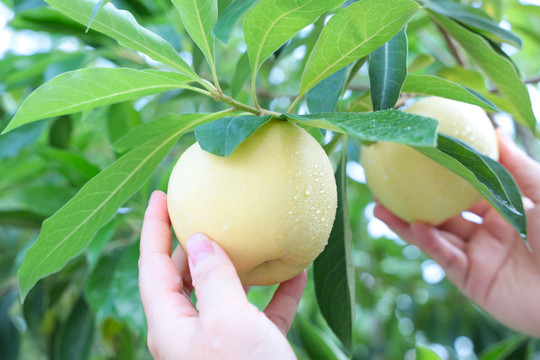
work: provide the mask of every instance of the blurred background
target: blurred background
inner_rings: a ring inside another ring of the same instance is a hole
[[[193,92],[179,90],[26,125],[0,137],[0,359],[151,359],[146,347],[145,322],[137,286],[138,239],[143,215],[150,193],[155,189],[165,190],[169,174],[178,156],[195,140],[192,134],[184,135],[153,176],[98,233],[88,247],[61,271],[40,281],[22,304],[19,298],[16,274],[26,250],[36,239],[43,221],[70,199],[86,182],[121,156],[113,150],[111,143],[136,126],[169,113],[207,112],[221,110],[222,105]],[[359,160],[359,144],[351,139],[348,146],[349,161],[347,165],[349,204],[352,225],[357,298],[353,359],[416,359],[416,344],[433,349],[442,359],[540,359],[540,348],[537,340],[521,336],[500,325],[461,295],[446,279],[444,271],[417,248],[406,244],[373,216],[373,204]],[[0,0],[0,130],[4,128],[27,96],[40,85],[61,73],[86,67],[119,67],[144,68],[160,66],[142,54],[121,47],[113,40],[71,20],[41,0]],[[524,46],[520,51],[508,44],[502,48],[520,68],[528,85],[536,116],[540,119],[540,1],[487,0],[462,2],[483,9],[504,27],[521,37]],[[278,111],[286,110],[295,94],[303,65],[325,18],[302,31],[265,62],[260,72],[260,96],[262,106]],[[441,34],[425,14],[420,11],[408,26],[410,72],[441,75],[459,83],[469,76],[461,73]],[[182,27],[178,14],[169,1],[117,0],[115,6],[130,11],[141,24],[169,41],[199,73],[209,74],[202,55]],[[318,311],[311,277],[289,337],[299,359],[346,359],[345,354]],[[222,83],[229,88],[232,77],[249,77],[241,26],[237,26],[228,45],[217,44],[218,73],[224,75]],[[355,77],[339,105],[338,111],[370,111],[368,74],[365,65]],[[538,141],[505,114],[496,114],[493,119],[535,158],[540,155]],[[275,288],[252,288],[249,298],[263,309]],[[241,100],[249,101],[249,89],[227,88]],[[220,10],[231,0],[220,0]],[[332,137],[328,134],[321,141],[328,143]]]

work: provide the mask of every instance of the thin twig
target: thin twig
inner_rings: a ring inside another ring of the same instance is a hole
[[[466,67],[466,62],[464,56],[463,56],[458,48],[446,31],[441,26],[437,24],[437,27],[441,34],[442,34],[447,45],[458,65],[462,67]]]

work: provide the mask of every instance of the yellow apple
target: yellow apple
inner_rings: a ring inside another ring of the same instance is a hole
[[[365,169],[367,184],[376,198],[387,208],[399,217],[409,222],[416,221],[437,225],[469,208],[481,199],[481,195],[466,181],[454,173],[412,148],[402,144],[383,142],[379,142],[362,148],[362,163]],[[415,102],[404,111],[439,120],[439,131],[461,140],[485,155],[498,160],[498,144],[493,125],[484,110],[478,106],[439,97],[428,97]]]
[[[197,232],[202,232],[218,243],[229,255],[244,285],[267,285],[282,282],[294,276],[308,266],[325,247],[334,221],[337,202],[337,192],[332,166],[322,147],[303,128],[285,121],[271,120],[238,146],[230,157],[220,157],[203,151],[197,142],[184,152],[173,169],[168,185],[168,207],[172,224],[183,250],[189,236]]]

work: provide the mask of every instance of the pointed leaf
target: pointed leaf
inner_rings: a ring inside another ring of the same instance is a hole
[[[189,129],[189,125],[174,132],[163,135],[131,151],[122,157],[87,183],[69,202],[44,222],[38,238],[32,247],[28,249],[18,273],[19,287],[22,300],[38,280],[63,268],[68,261],[79,254],[89,243],[98,229],[102,227],[116,212],[144,183],[167,154],[180,136]]]
[[[66,322],[63,326],[58,341],[58,356],[54,358],[61,360],[67,360],[76,359],[85,360],[90,358],[90,351],[95,331],[94,326],[94,319],[83,297],[79,297]]]
[[[215,37],[221,41],[222,43],[227,44],[229,40],[234,26],[242,16],[256,4],[260,0],[233,0],[220,14],[216,24],[213,29],[213,33]]]
[[[374,111],[392,109],[398,101],[402,86],[407,76],[408,41],[404,27],[400,32],[370,55],[369,60],[369,72],[371,96]]]
[[[306,315],[299,313],[297,317],[297,321],[299,328],[300,337],[305,350],[309,355],[309,359],[314,360],[346,360],[350,359],[335,343],[333,339],[329,338],[324,332],[313,324]]]
[[[518,48],[522,47],[521,39],[510,31],[500,27],[486,14],[479,9],[456,2],[444,0],[431,0],[423,2],[425,6],[443,16],[451,18],[457,21],[483,35],[495,41],[504,41]]]
[[[430,75],[413,75],[409,74],[403,86],[402,91],[412,93],[427,95],[432,95],[451,99],[468,103],[482,107],[489,111],[498,111],[497,107],[490,101],[477,92],[445,79]]]
[[[244,28],[245,39],[254,75],[265,60],[295,34],[302,29],[316,21],[322,14],[339,6],[344,0],[298,0],[294,1],[286,0],[261,0],[248,14],[245,21]]]
[[[503,360],[508,359],[508,356],[516,350],[520,346],[526,341],[528,340],[527,336],[521,334],[517,334],[519,335],[512,336],[490,346],[481,353],[478,360]]]
[[[145,319],[139,291],[138,278],[139,242],[133,242],[120,259],[113,276],[111,294],[115,310],[119,317],[131,327],[142,338],[146,338],[147,325]]]
[[[351,234],[347,197],[345,167],[346,169],[346,151],[343,151],[341,160],[336,172],[336,179],[338,200],[336,216],[328,242],[323,252],[315,259],[313,267],[315,291],[318,305],[329,326],[341,341],[348,353],[352,351],[352,334],[355,309],[354,264],[352,259]]]
[[[294,122],[298,122],[304,124],[350,135],[369,142],[376,141],[387,141],[408,144],[416,146],[434,146],[436,143],[436,131],[438,127],[438,122],[433,119],[396,110],[386,110],[369,113],[327,113],[303,115],[298,115],[286,114],[283,116]]]
[[[343,92],[345,84],[347,80],[348,68],[346,67],[336,72],[320,82],[306,94],[306,101],[308,108],[311,113],[332,112],[335,110],[337,103]]]
[[[239,59],[236,66],[231,83],[231,96],[234,97],[240,93],[244,84],[249,77],[251,70],[248,53],[246,51]]]
[[[419,360],[442,360],[442,358],[435,352],[429,348],[423,346],[417,345],[416,348],[416,359]]]
[[[84,296],[91,310],[94,314],[95,318],[98,323],[105,321],[107,317],[111,316],[113,312],[113,295],[111,290],[111,286],[114,272],[119,262],[119,258],[122,256],[126,249],[125,247],[123,248],[115,249],[112,253],[108,253],[98,259],[99,261],[96,266],[91,268],[92,271],[87,280],[84,292]]]
[[[28,96],[4,131],[6,132],[22,125],[45,118],[68,114],[128,100],[173,89],[184,88],[190,79],[186,76],[178,73],[149,70],[137,70],[125,68],[88,68],[65,73],[58,76],[41,86]]]
[[[103,33],[117,40],[121,45],[140,52],[147,55],[154,60],[160,62],[189,76],[194,80],[200,81],[200,79],[172,46],[161,37],[138,24],[132,14],[127,11],[117,9],[112,3],[107,3],[95,16],[92,23],[91,28],[95,30]],[[44,0],[48,3],[53,6],[72,19],[84,25],[89,23],[95,3],[94,0]]]
[[[93,21],[98,11],[104,6],[112,0],[98,0],[95,5],[92,11],[91,17],[90,17],[86,31],[88,32]]]
[[[192,114],[169,114],[150,122],[142,124],[138,126],[123,136],[112,144],[116,152],[123,153],[143,144],[160,135],[172,132],[181,127],[185,126],[191,122],[203,116],[206,116],[210,114],[198,113]]]
[[[392,38],[403,28],[419,9],[419,5],[413,1],[407,0],[361,0],[350,5],[333,16],[326,25],[308,59],[301,81],[301,88],[299,96],[303,95],[321,80],[352,62],[371,53]]]
[[[536,120],[532,110],[531,100],[527,89],[524,83],[520,80],[519,75],[511,61],[506,57],[495,51],[489,42],[480,35],[474,33],[450,19],[430,11],[432,18],[450,34],[467,52],[476,63],[486,74],[499,90],[503,96],[507,98],[512,109],[512,113],[518,121],[528,127],[534,132],[536,127]]]
[[[209,64],[211,69],[215,69],[214,58],[214,38],[212,30],[217,21],[218,13],[217,0],[171,0],[179,12],[186,29],[192,38],[199,47],[205,56]]]
[[[526,242],[527,235],[526,218],[521,196],[518,188],[510,174],[496,161],[478,152],[459,140],[443,134],[438,134],[437,148],[429,147],[415,147],[415,149],[446,167],[469,182],[517,231]]]
[[[267,116],[240,116],[236,117],[232,116],[222,118],[196,127],[195,134],[198,142],[202,149],[215,155],[225,157],[231,155],[238,145],[251,135],[258,129],[273,117],[269,115]]]
[[[408,67],[408,72],[410,73],[426,67],[433,63],[435,60],[432,56],[427,54],[421,53],[416,56],[412,61]]]

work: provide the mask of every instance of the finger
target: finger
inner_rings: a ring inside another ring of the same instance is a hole
[[[166,195],[161,192],[153,192],[146,212],[141,235],[139,267],[139,286],[143,305],[149,326],[157,326],[169,317],[198,316],[190,301],[182,295],[182,283],[181,278],[170,257],[170,250],[172,246],[172,237],[166,204]]]
[[[374,216],[383,221],[386,225],[403,239],[408,240],[412,237],[412,233],[410,229],[410,224],[403,220],[399,218],[392,213],[381,204],[378,202],[374,209]]]
[[[172,233],[170,228],[171,224],[168,214],[167,205],[167,195],[160,191],[155,191],[151,195],[147,209],[145,213],[141,234],[140,253],[158,253],[166,255],[170,258],[172,250]]]
[[[228,256],[222,248],[203,234],[198,233],[193,235],[188,239],[187,244],[188,260],[194,287],[197,298],[197,307],[201,315],[208,314],[212,316],[218,313],[230,312],[231,308],[236,309],[243,306],[248,303],[246,294],[243,288],[236,271]]]
[[[264,312],[267,317],[275,324],[284,335],[286,335],[291,325],[298,308],[299,303],[307,282],[307,271],[305,270],[291,279],[286,281],[279,285],[270,302]]]
[[[488,213],[490,209],[492,209],[491,205],[484,199],[482,199],[470,208],[467,211],[477,215],[482,218]]]
[[[445,271],[449,279],[455,283],[459,287],[463,287],[468,264],[466,254],[455,244],[459,243],[459,239],[453,238],[452,234],[444,233],[433,227],[418,222],[411,224],[411,229],[414,235],[412,243],[417,246],[440,265]]]
[[[458,215],[446,221],[438,227],[438,229],[454,234],[458,237],[466,241],[479,229],[480,224],[475,223],[463,218],[461,215]]]
[[[190,296],[193,290],[191,274],[190,274],[188,262],[187,257],[184,252],[181,246],[177,246],[172,255],[172,260],[174,265],[178,272],[181,276],[183,285],[184,295]]]
[[[500,163],[511,173],[523,194],[537,204],[540,203],[540,173],[540,164],[532,159],[514,143],[510,137],[501,130],[498,130],[499,145],[500,151]]]

